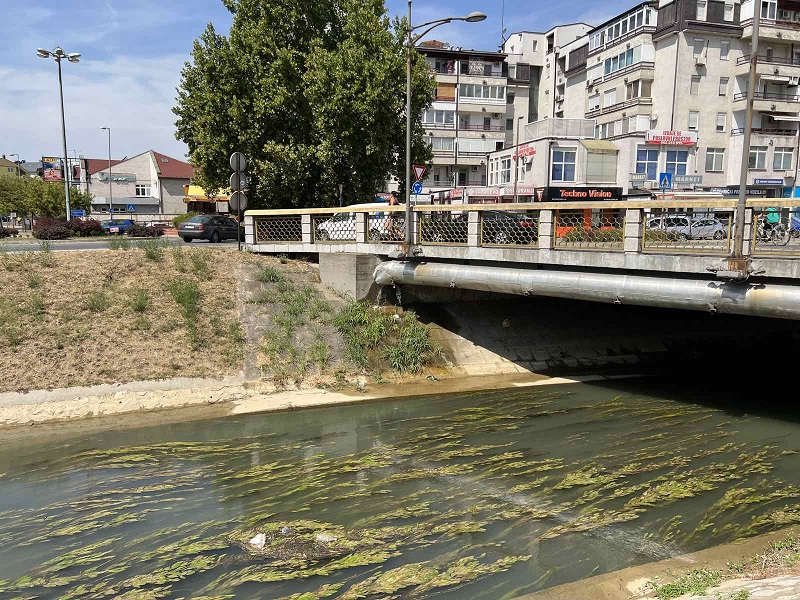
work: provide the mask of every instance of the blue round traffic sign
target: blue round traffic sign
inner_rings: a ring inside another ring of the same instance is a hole
[[[414,183],[412,187],[412,192],[416,195],[418,195],[422,193],[422,191],[423,187],[422,182],[417,181],[419,182]]]

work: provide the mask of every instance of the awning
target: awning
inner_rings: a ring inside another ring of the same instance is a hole
[[[228,191],[224,192],[221,191],[211,198],[201,186],[191,185],[188,186],[184,186],[185,195],[184,200],[185,203],[196,202],[212,203],[229,201],[229,196]]]
[[[790,76],[772,75],[761,75],[760,78],[761,80],[770,82],[786,84],[790,83]]]
[[[580,140],[580,142],[585,148],[591,152],[618,152],[619,149],[612,143],[607,140]]]

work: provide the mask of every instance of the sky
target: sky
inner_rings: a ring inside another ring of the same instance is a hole
[[[232,17],[219,0],[63,0],[59,3],[41,0],[26,0],[5,6],[0,29],[0,154],[19,154],[23,160],[35,161],[44,156],[61,156],[62,150],[57,68],[54,61],[37,58],[35,49],[61,46],[66,52],[83,54],[79,64],[63,63],[64,90],[69,154],[101,159],[108,156],[108,136],[100,127],[112,128],[112,158],[119,159],[153,149],[177,158],[185,158],[187,147],[174,136],[174,104],[182,67],[189,58],[193,42],[211,21],[219,33],[228,33]],[[440,27],[432,37],[467,49],[496,50],[500,44],[502,0],[413,0],[413,23],[464,14],[478,9],[490,17],[478,24],[459,23]],[[636,0],[549,0],[505,0],[505,26],[509,34],[521,30],[544,31],[557,24],[580,21],[597,24],[636,4]],[[407,0],[385,0],[391,15],[407,12]]]

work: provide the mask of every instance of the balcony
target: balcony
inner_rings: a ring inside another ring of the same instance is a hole
[[[792,138],[796,138],[798,133],[797,129],[793,130],[789,129],[752,128],[751,132],[753,135],[776,136],[784,136]],[[731,135],[734,136],[742,135],[746,132],[743,128],[731,129]]]
[[[760,76],[784,79],[787,84],[791,78],[800,77],[800,60],[794,59],[790,57],[779,57],[763,55],[759,55],[756,73]],[[749,73],[750,59],[750,55],[745,55],[738,59],[735,74],[738,76],[747,76]]]
[[[500,132],[505,132],[506,130],[505,125],[492,125],[488,126],[481,124],[469,125],[459,125],[459,130],[468,131]]]
[[[454,95],[448,95],[450,96],[442,95],[438,95],[438,94],[434,96],[434,101],[447,102],[451,102],[455,103],[456,99]]]
[[[761,18],[759,25],[759,40],[789,43],[795,43],[800,42],[800,22],[775,19],[767,19]],[[746,40],[752,39],[752,18],[742,20],[743,34],[741,39]]]
[[[424,129],[429,130],[455,130],[455,123],[433,123],[423,122]]]
[[[599,116],[609,114],[621,110],[626,110],[635,106],[645,107],[641,110],[637,110],[635,114],[651,114],[651,109],[653,102],[652,98],[648,97],[643,97],[639,98],[635,98],[614,104],[610,106],[596,109],[586,112],[586,118],[595,118]]]
[[[756,92],[754,95],[754,110],[765,113],[796,113],[800,112],[800,96],[793,94],[783,94]],[[734,111],[739,110],[745,110],[747,102],[747,94],[743,92],[734,95],[734,100],[733,107]]]
[[[571,119],[551,118],[537,121],[526,125],[524,133],[528,141],[534,141],[542,139],[555,138],[588,139],[593,139],[595,131],[595,121],[587,119]]]

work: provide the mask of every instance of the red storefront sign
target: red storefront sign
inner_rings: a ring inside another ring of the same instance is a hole
[[[524,145],[519,147],[518,151],[513,153],[512,160],[516,160],[518,158],[532,157],[536,155],[536,151],[533,146],[528,145]]]
[[[647,144],[677,146],[693,146],[697,144],[697,132],[691,131],[684,131],[648,130],[646,136],[646,140]]]

